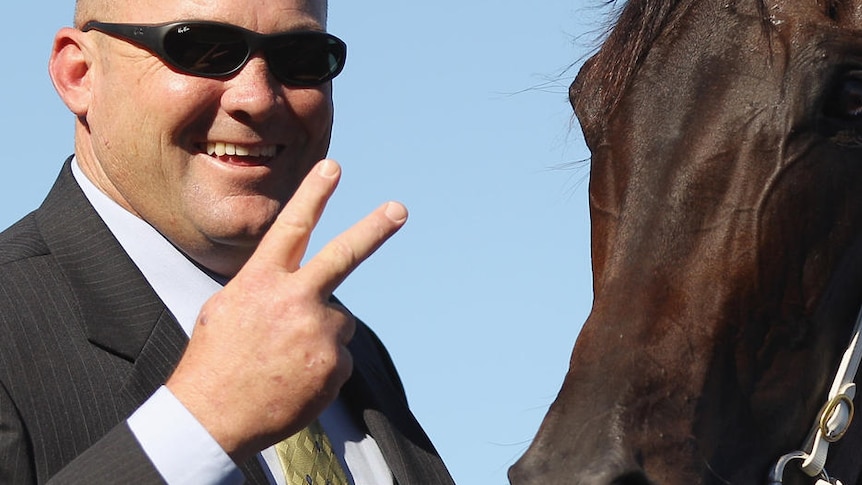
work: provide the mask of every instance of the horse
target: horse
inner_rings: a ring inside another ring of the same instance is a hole
[[[856,421],[830,449],[824,471],[811,478],[793,459],[774,477],[778,461],[806,443],[852,334],[862,298],[862,0],[633,0],[613,6],[615,16],[595,53],[581,65],[568,94],[591,154],[589,181],[593,299],[592,309],[576,340],[565,379],[528,449],[508,471],[511,484],[686,484],[831,483],[832,477],[862,485],[862,429]]]

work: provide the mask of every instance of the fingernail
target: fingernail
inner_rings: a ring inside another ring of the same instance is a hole
[[[406,209],[402,204],[395,202],[388,202],[385,211],[386,216],[391,220],[399,223],[404,221],[408,218],[408,213]]]
[[[328,178],[335,176],[338,172],[338,165],[335,161],[327,159],[323,159],[320,163],[318,167],[318,173],[322,176]]]

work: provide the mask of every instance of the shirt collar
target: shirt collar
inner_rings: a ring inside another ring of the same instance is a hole
[[[199,312],[204,302],[222,287],[222,283],[215,280],[196,265],[148,223],[129,212],[97,188],[83,173],[75,159],[71,165],[73,176],[89,201],[123,248],[151,286],[177,320],[187,335],[191,336]]]

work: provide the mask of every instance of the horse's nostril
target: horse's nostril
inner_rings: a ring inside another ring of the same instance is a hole
[[[638,471],[632,471],[619,476],[614,479],[613,480],[610,485],[653,485],[642,472]]]

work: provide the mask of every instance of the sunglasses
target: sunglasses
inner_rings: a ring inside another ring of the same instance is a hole
[[[82,31],[95,30],[127,41],[147,49],[179,72],[207,78],[221,78],[230,76],[242,69],[255,52],[262,51],[271,72],[283,85],[296,86],[318,86],[331,80],[342,71],[346,58],[346,44],[332,34],[316,31],[299,31],[271,34],[262,34],[233,25],[215,22],[199,21],[185,21],[154,25],[138,25],[90,21],[83,26]]]

